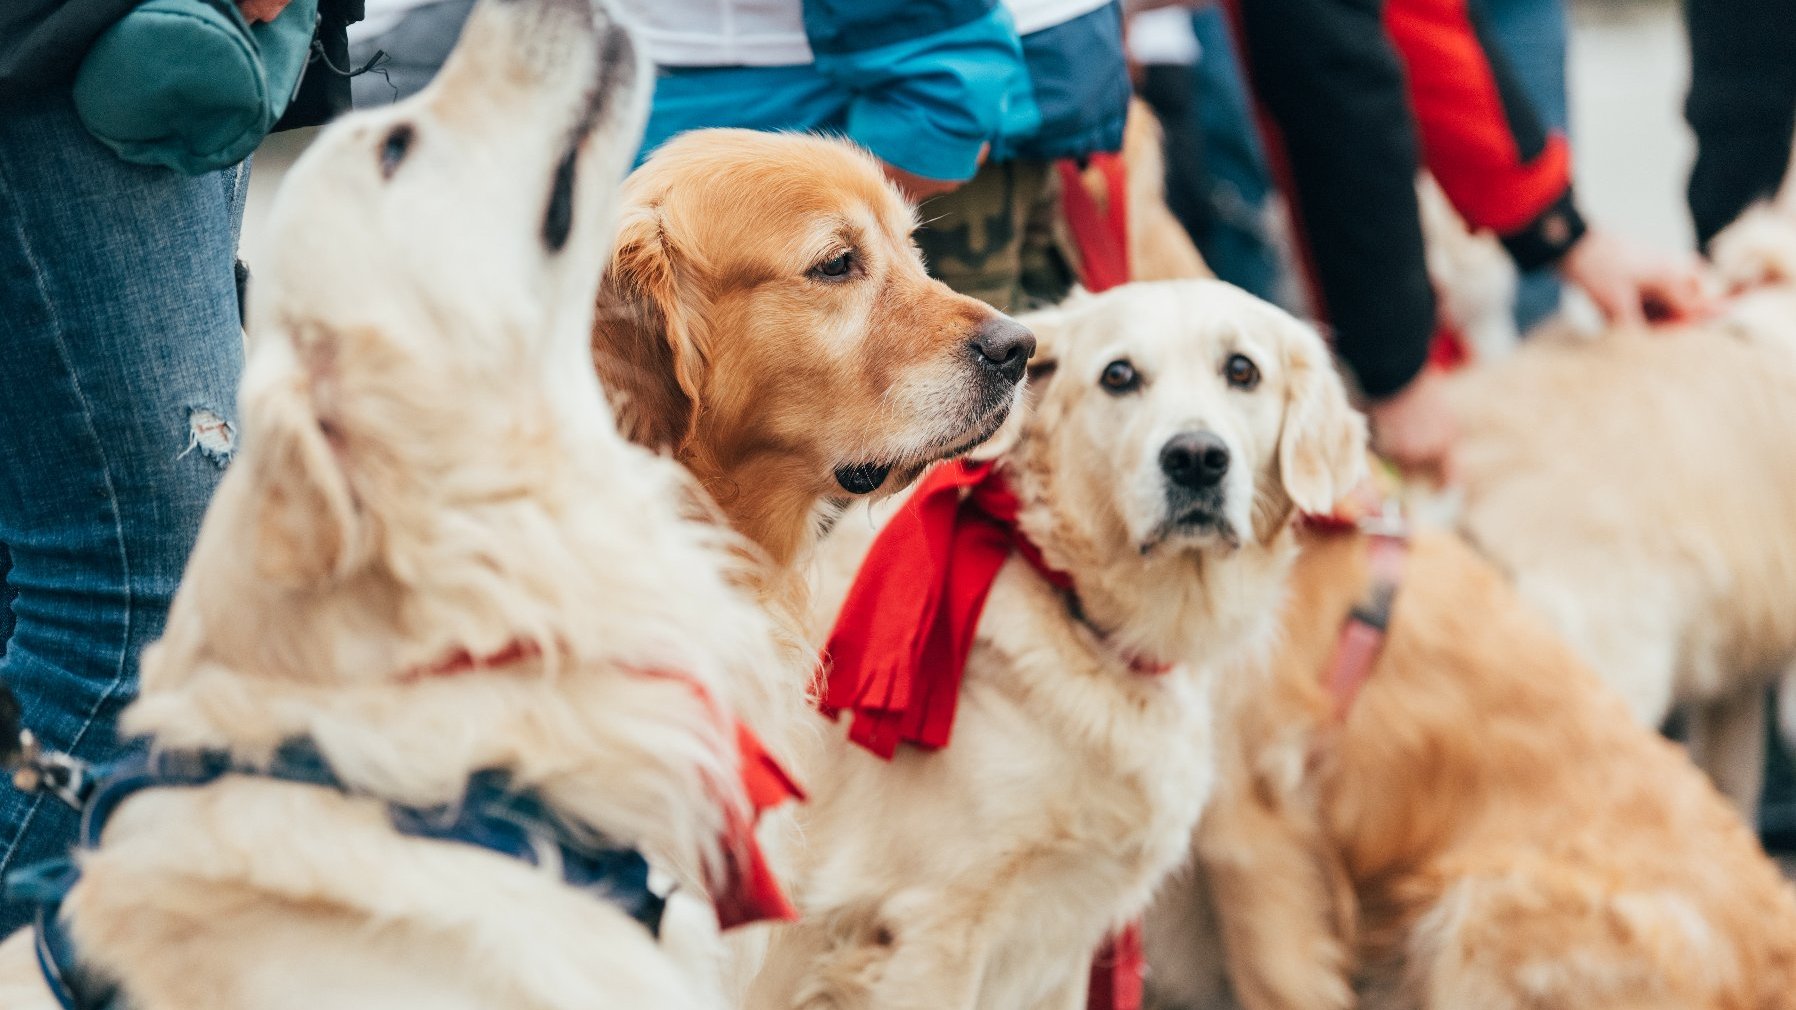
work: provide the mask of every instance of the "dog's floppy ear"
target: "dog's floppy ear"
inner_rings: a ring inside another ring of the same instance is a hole
[[[348,573],[363,559],[363,526],[349,481],[302,388],[290,379],[251,392],[252,384],[246,381],[244,398],[248,406],[245,451],[237,463],[250,469],[254,504],[254,558],[259,574],[275,583],[290,586],[315,585]]]
[[[1285,351],[1287,382],[1285,413],[1278,447],[1280,480],[1293,503],[1304,513],[1321,514],[1330,512],[1338,500],[1365,477],[1367,429],[1364,417],[1349,405],[1343,383],[1333,368],[1325,344],[1312,329],[1293,320],[1288,322]]]
[[[691,320],[682,305],[673,249],[666,234],[660,213],[652,206],[628,209],[621,222],[612,260],[601,285],[593,338],[594,361],[602,383],[611,395],[621,431],[633,440],[655,448],[678,449],[692,432],[699,410],[701,384],[706,362]]]

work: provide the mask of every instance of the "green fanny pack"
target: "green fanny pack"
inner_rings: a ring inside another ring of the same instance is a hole
[[[104,32],[83,60],[76,77],[73,95],[77,113],[88,130],[122,159],[134,163],[165,166],[194,176],[230,166],[248,156],[269,132],[295,95],[307,64],[317,20],[318,0],[293,0],[273,21],[250,26],[231,0],[145,0]]]

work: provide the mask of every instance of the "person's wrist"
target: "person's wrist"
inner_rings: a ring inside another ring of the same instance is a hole
[[[1584,240],[1591,230],[1577,207],[1571,188],[1567,187],[1557,199],[1524,227],[1514,232],[1501,236],[1501,241],[1517,268],[1524,271],[1561,263]]]

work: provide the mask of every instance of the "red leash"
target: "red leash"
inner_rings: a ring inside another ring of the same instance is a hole
[[[1343,622],[1328,664],[1323,673],[1323,682],[1331,699],[1334,721],[1345,722],[1357,697],[1369,679],[1385,644],[1408,553],[1408,532],[1391,502],[1379,501],[1378,512],[1361,515],[1309,516],[1304,521],[1309,528],[1330,533],[1357,532],[1366,535],[1370,572],[1368,585]],[[1355,505],[1351,500],[1342,507]]]
[[[1089,156],[1088,163],[1100,173],[1105,185],[1105,199],[1103,208],[1084,186],[1080,166],[1069,158],[1055,162],[1062,189],[1062,207],[1071,237],[1078,250],[1083,284],[1090,292],[1101,292],[1128,282],[1132,276],[1128,242],[1127,167],[1121,152],[1101,152]]]

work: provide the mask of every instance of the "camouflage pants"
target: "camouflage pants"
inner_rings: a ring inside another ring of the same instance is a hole
[[[971,181],[950,193],[925,201],[918,212],[925,225],[915,235],[931,274],[962,294],[980,299],[1006,312],[1021,311],[1060,301],[1071,287],[1075,276],[1058,243],[1057,217],[1059,198],[1058,178],[1050,161],[1018,160],[1000,163],[986,162]]]

